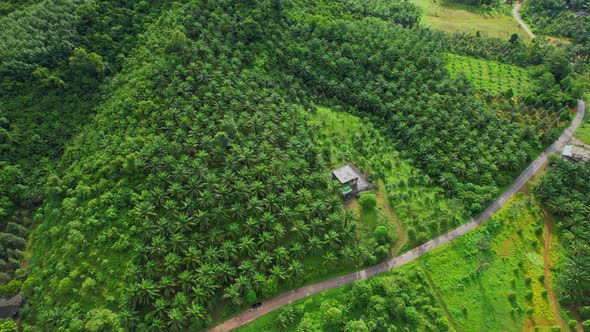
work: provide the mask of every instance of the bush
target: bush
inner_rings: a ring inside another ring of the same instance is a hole
[[[578,311],[581,317],[581,318],[585,320],[590,319],[590,306],[586,306],[579,308],[579,310]]]
[[[6,273],[2,272],[0,272],[0,284],[3,284],[1,285],[8,283],[11,279],[10,275]]]
[[[359,204],[361,205],[364,210],[369,211],[373,210],[375,208],[377,201],[376,203],[376,198],[375,194],[366,193],[362,193],[360,198],[359,200]]]
[[[582,322],[582,327],[585,332],[590,332],[590,320],[586,320]]]
[[[512,303],[514,303],[516,300],[516,293],[513,291],[511,291],[508,295],[508,300]]]
[[[391,236],[390,236],[388,228],[384,226],[377,226],[373,234],[373,236],[377,242],[378,244],[383,245],[390,243],[392,240]]]
[[[257,295],[255,291],[253,290],[248,290],[248,292],[246,294],[246,300],[248,303],[252,303],[256,302],[257,298]]]
[[[17,324],[12,320],[10,319],[0,319],[0,331],[3,332],[17,332],[18,330]]]
[[[571,331],[576,331],[577,327],[577,321],[575,320],[569,320],[568,325]]]
[[[380,262],[388,258],[389,256],[389,252],[387,248],[383,246],[380,246],[376,248],[375,253],[376,260]]]
[[[0,286],[0,295],[3,296],[9,296],[17,294],[19,289],[21,285],[21,282],[17,280],[13,280],[6,284],[7,285]]]

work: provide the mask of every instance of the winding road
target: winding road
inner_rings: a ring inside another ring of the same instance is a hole
[[[498,199],[479,215],[468,222],[451,231],[425,243],[399,256],[391,258],[381,263],[363,270],[299,288],[264,301],[261,307],[245,311],[215,327],[208,330],[214,332],[225,332],[242,326],[270,312],[290,303],[320,292],[345,285],[383,273],[417,259],[422,255],[454,240],[474,229],[489,218],[496,212],[546,163],[549,155],[559,153],[567,142],[571,141],[573,133],[583,120],[585,109],[585,104],[582,100],[578,100],[576,115],[571,123],[558,139],[542,153],[519,175],[511,186],[497,198]]]
[[[514,7],[513,8],[512,13],[514,18],[519,24],[527,33],[530,37],[534,39],[536,36],[531,30],[527,24],[522,20],[518,12],[520,8],[522,5],[522,3],[516,3]]]

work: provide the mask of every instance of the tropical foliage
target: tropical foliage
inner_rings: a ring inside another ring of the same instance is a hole
[[[550,119],[573,99],[564,82],[568,73],[562,62],[532,61],[526,45],[439,34],[419,26],[419,11],[407,2],[371,1],[147,1],[131,2],[45,0],[16,7],[0,19],[0,85],[0,149],[4,158],[0,166],[0,211],[6,280],[18,276],[8,289],[20,287],[30,300],[22,312],[25,330],[193,330],[207,326],[220,307],[238,308],[294,285],[307,270],[306,259],[320,257],[326,266],[372,263],[387,256],[388,234],[382,229],[373,235],[379,251],[350,245],[359,242],[355,221],[343,211],[336,184],[329,180],[328,162],[333,160],[332,150],[322,145],[322,136],[307,124],[316,103],[330,105],[372,120],[405,161],[422,170],[406,180],[385,183],[387,188],[405,188],[406,201],[419,186],[429,186],[429,195],[419,195],[422,213],[405,209],[403,217],[416,219],[411,244],[423,242],[484,208],[547,141],[546,133],[560,125],[506,116],[479,98],[469,80],[449,77],[444,54],[450,51],[498,59],[505,55],[505,62],[539,65],[552,89],[536,91],[523,103],[548,110]],[[377,174],[384,178],[395,166],[374,162]],[[443,328],[419,317],[408,326]],[[29,223],[33,226],[28,256],[23,254]],[[432,205],[436,197],[445,197],[449,203]],[[23,256],[31,258],[18,272],[17,267]],[[530,53],[547,55],[548,47]]]
[[[559,261],[558,280],[558,286],[561,291],[560,302],[566,305],[576,308],[590,305],[589,297],[590,293],[590,238],[590,207],[590,163],[573,163],[563,160],[555,160],[553,166],[545,176],[541,178],[535,190],[535,194],[548,210],[559,218],[558,226],[561,233],[561,240],[565,245],[567,257]]]
[[[289,305],[238,330],[239,331],[373,331],[408,330],[449,331],[450,325],[443,311],[431,289],[426,278],[415,264],[411,264],[400,270],[395,270],[387,275],[355,283],[351,286],[325,292]]]

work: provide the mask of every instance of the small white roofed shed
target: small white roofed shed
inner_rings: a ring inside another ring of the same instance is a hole
[[[338,180],[341,185],[341,193],[344,199],[347,199],[358,195],[360,192],[372,189],[372,187],[370,183],[357,167],[352,164],[348,163],[343,166],[339,168],[332,170],[332,173],[335,179]]]
[[[346,184],[353,180],[358,179],[359,175],[354,168],[349,164],[347,164],[339,168],[333,170],[332,173],[341,184]]]

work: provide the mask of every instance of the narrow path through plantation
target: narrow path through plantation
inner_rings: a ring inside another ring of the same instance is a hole
[[[550,276],[551,238],[551,220],[549,216],[544,208],[542,208],[542,212],[545,225],[545,233],[544,256],[544,277],[545,287],[547,290],[549,299],[556,321],[562,328],[563,330],[567,331],[568,329],[559,312],[559,307],[554,294],[553,288],[551,287]]]
[[[514,18],[519,24],[527,33],[530,37],[534,39],[536,36],[531,30],[529,26],[522,20],[518,12],[523,3],[517,2],[513,8],[512,13]]]
[[[425,243],[401,255],[388,259],[381,263],[366,269],[299,288],[264,301],[260,308],[247,310],[212,328],[208,331],[228,331],[244,325],[264,315],[285,305],[323,291],[350,284],[356,281],[365,279],[391,270],[414,260],[426,253],[446,244],[458,238],[482,224],[503,206],[538,170],[542,168],[547,161],[548,155],[560,152],[566,143],[570,141],[575,130],[581,124],[585,111],[585,105],[582,100],[578,100],[577,111],[575,116],[571,123],[556,141],[537,157],[494,202],[479,215],[468,222],[451,231]]]
[[[399,237],[397,243],[391,250],[392,256],[396,256],[400,249],[407,241],[407,236],[404,228],[401,222],[397,216],[393,211],[390,204],[386,193],[384,187],[385,186],[382,181],[379,185],[379,191],[377,197],[377,199],[381,201],[386,210],[390,217],[395,223],[399,231]]]

